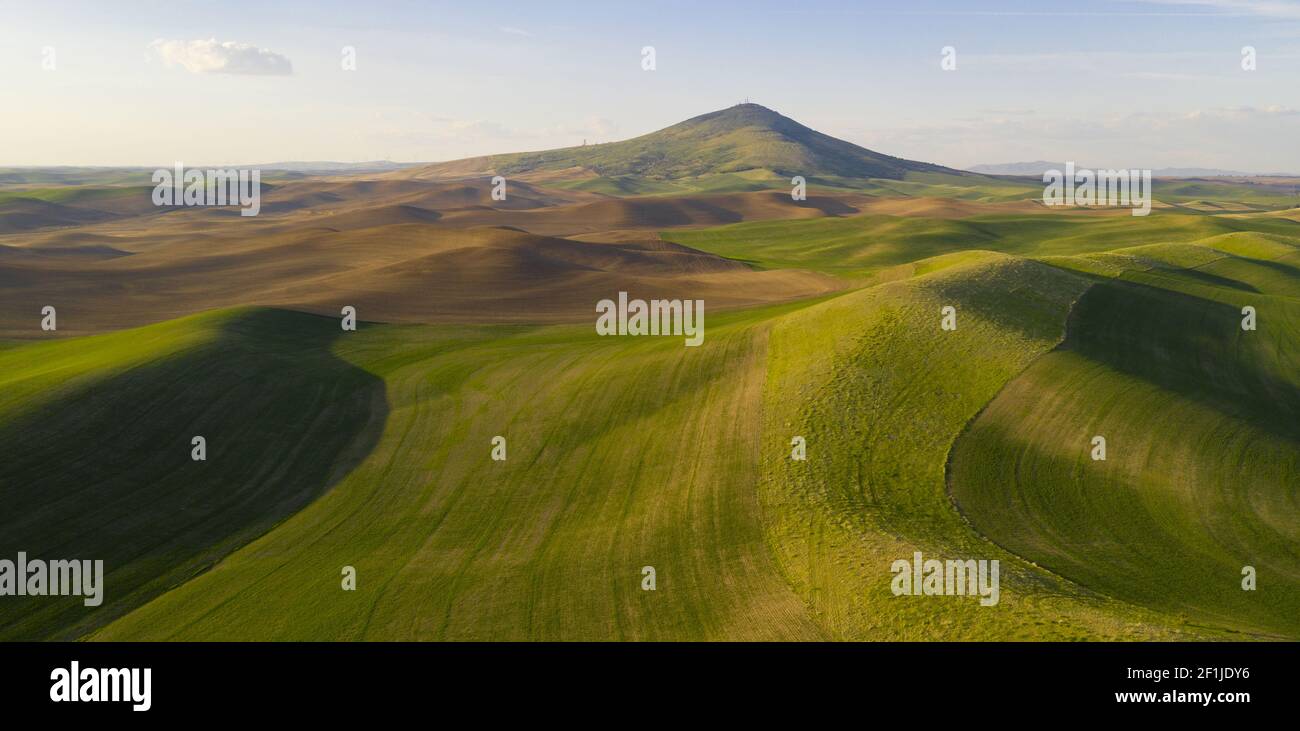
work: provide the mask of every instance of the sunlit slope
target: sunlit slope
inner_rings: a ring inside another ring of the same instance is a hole
[[[1058,341],[1070,303],[1086,284],[1082,277],[1043,265],[991,253],[931,262],[932,275],[813,304],[731,314],[710,320],[705,346],[686,349],[678,339],[597,338],[586,328],[370,327],[335,341],[337,356],[384,379],[392,412],[374,452],[329,493],[215,568],[95,634],[103,639],[916,639],[1140,637],[1181,636],[1170,619],[1105,600],[1022,564],[981,539],[962,522],[943,491],[943,464],[948,446],[975,412],[1023,367]],[[913,551],[1004,560],[1002,603],[989,609],[962,598],[903,599],[889,594],[889,564]],[[960,308],[958,333],[938,330],[938,307],[946,301]],[[809,462],[786,460],[794,433],[809,438]],[[506,436],[508,460],[491,460],[491,439]],[[357,568],[357,591],[340,589],[344,566]],[[657,590],[640,590],[644,566],[656,567]]]
[[[401,171],[393,176],[430,177],[461,175],[490,171],[504,176],[582,170],[611,180],[638,179],[652,183],[711,175],[767,171],[786,177],[794,175],[901,179],[907,172],[940,173],[980,180],[983,176],[878,153],[816,131],[760,105],[748,103],[701,115],[640,137],[621,141],[543,151],[497,155],[442,163]]]
[[[810,269],[850,278],[863,277],[885,269],[948,253],[980,249],[1026,256],[1073,255],[1151,244],[1242,237],[1288,241],[1300,233],[1295,221],[1273,217],[1232,217],[1160,210],[1144,217],[1134,217],[1123,211],[1068,212],[1051,210],[1011,214],[981,213],[969,205],[946,203],[950,210],[936,210],[933,200],[899,201],[892,215],[872,212],[859,216],[810,220],[756,221],[705,229],[665,231],[661,234],[666,240],[749,263],[760,268],[782,269],[795,268]]]
[[[103,605],[95,610],[84,606],[81,597],[7,597],[0,604],[0,639],[75,638],[192,577],[311,501],[363,454],[383,416],[383,390],[375,378],[331,356],[327,346],[338,330],[337,321],[289,312],[247,309],[206,314],[110,335],[0,348],[0,541],[0,555],[12,561],[20,551],[32,559],[103,560],[106,577]],[[192,440],[197,434],[207,439],[207,461],[191,460]]]
[[[1105,275],[1081,298],[1071,317],[1069,335],[1062,348],[1037,361],[994,399],[955,446],[951,472],[952,493],[975,527],[1006,548],[1100,592],[1185,617],[1188,622],[1266,636],[1300,637],[1300,317],[1300,252],[1278,239],[1235,236],[1212,240],[1217,249],[1186,245],[1148,247],[1055,263]],[[1242,306],[1258,310],[1258,331],[1242,331]],[[1257,570],[1258,590],[1242,590],[1244,566]],[[1091,439],[1106,438],[1106,461],[1093,461]]]
[[[704,346],[687,349],[679,338],[597,338],[588,326],[527,330],[384,326],[363,329],[336,342],[338,356],[385,379],[391,411],[381,439],[373,453],[330,493],[214,569],[111,625],[96,637],[109,639],[814,639],[823,636],[774,567],[765,541],[756,491],[766,344],[762,315],[710,319]],[[491,460],[491,439],[498,434],[507,438],[507,461]],[[342,567],[357,568],[357,591],[341,590]],[[657,591],[640,589],[646,565],[657,571]]]
[[[1209,592],[1183,594],[1195,611],[1016,548],[981,521],[1009,505],[1006,495],[989,496],[985,512],[963,516],[948,493],[945,466],[956,442],[964,450],[985,418],[1042,366],[1066,353],[1176,395],[1167,402],[1139,404],[1145,419],[1197,423],[1189,408],[1224,414],[1260,432],[1225,432],[1267,465],[1220,500],[1199,490],[1244,471],[1233,462],[1203,463],[1210,435],[1176,446],[1185,498],[1225,520],[1210,532],[1215,541],[1253,552],[1263,588],[1276,586],[1297,540],[1294,490],[1268,493],[1263,483],[1297,475],[1294,429],[1296,256],[1287,234],[1295,222],[1169,213],[1132,225],[1132,217],[1001,215],[898,225],[958,225],[941,246],[903,235],[862,271],[895,269],[893,281],[821,300],[708,316],[705,345],[687,349],[679,338],[601,338],[582,326],[376,325],[345,334],[328,318],[326,345],[282,344],[318,353],[382,386],[387,412],[351,442],[369,444],[323,494],[220,563],[95,632],[103,639],[1155,639],[1293,635],[1276,627],[1290,600],[1253,616],[1217,605]],[[918,552],[939,559],[1000,559],[1001,602],[990,608],[969,597],[895,597],[890,591],[890,564]],[[1105,564],[1145,533],[1112,533],[1108,519],[1068,507],[1049,517],[1072,528],[1119,537],[1066,555],[1085,567]],[[993,451],[1052,436],[1052,423],[1021,427],[1081,387],[1072,378],[1034,394],[1012,426],[1026,435],[994,433],[985,447]],[[1121,444],[1146,437],[1146,425],[1121,408],[1107,467],[1122,468]],[[1208,335],[1179,344],[1175,332],[1235,332],[1244,303],[1260,309],[1261,330],[1230,340]],[[1192,517],[1170,526],[1176,538],[1202,550]],[[791,240],[774,235],[748,252],[760,259]],[[808,439],[808,461],[789,460],[794,435]],[[956,307],[957,331],[940,330],[940,308]],[[1210,377],[1177,381],[1187,358]],[[506,436],[508,460],[491,460],[491,440]],[[641,591],[643,566],[657,569],[657,590]],[[355,593],[339,586],[346,565],[358,571]],[[1122,329],[1079,329],[1078,322],[1127,322]],[[814,267],[828,272],[840,256],[817,254]],[[791,233],[815,232],[825,219],[792,225]],[[252,458],[269,469],[283,459],[260,453]],[[211,355],[213,381],[225,358]]]
[[[770,337],[771,363],[765,398],[764,470],[760,489],[773,547],[783,572],[831,637],[842,639],[1126,639],[1186,636],[1177,623],[1106,599],[1020,562],[973,532],[954,509],[945,491],[944,464],[950,445],[970,418],[1011,378],[1059,342],[1070,305],[1088,286],[1084,278],[1034,262],[983,252],[926,263],[935,273],[862,291],[789,315],[774,325]],[[998,559],[1002,562],[1001,603],[986,608],[970,597],[895,597],[890,588],[892,561],[911,558],[915,550],[936,559]],[[790,440],[797,435],[807,439],[807,462],[790,460]],[[957,308],[957,330],[940,329],[940,309],[947,304]]]

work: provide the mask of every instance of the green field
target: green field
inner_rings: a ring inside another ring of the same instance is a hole
[[[105,335],[3,345],[0,355],[0,527],[6,543],[36,555],[104,558],[109,567],[106,607],[91,612],[75,597],[0,603],[0,638],[399,640],[1145,639],[1300,638],[1300,224],[1285,217],[1161,210],[1144,219],[1050,212],[951,219],[878,215],[755,223],[664,233],[666,239],[768,268],[816,269],[848,280],[847,291],[818,300],[708,315],[705,345],[686,349],[679,338],[598,338],[591,326],[379,325],[342,333],[336,319],[266,308],[222,310]],[[918,551],[937,558],[988,558],[1002,562],[1001,603],[985,608],[968,597],[894,597],[889,565]],[[1089,439],[1106,435],[1109,459],[1091,461]],[[190,461],[191,435],[208,439],[207,461]],[[1241,566],[1258,569],[1259,590],[1240,590]],[[1239,329],[1243,305],[1258,308],[1258,330]],[[807,439],[808,461],[789,459],[794,436]],[[942,307],[956,307],[957,330],[940,329]],[[507,460],[489,458],[496,435],[507,438]],[[356,591],[339,587],[344,566],[357,569]],[[641,590],[644,566],[656,568],[657,590]]]
[[[1164,266],[1152,271],[1128,270],[1093,284],[1074,309],[1062,347],[1037,361],[993,400],[956,445],[951,472],[953,495],[976,527],[1001,545],[1079,583],[1113,596],[1182,616],[1190,623],[1276,637],[1300,637],[1300,524],[1295,519],[1300,458],[1300,250],[1257,260],[1197,247],[1139,253],[1158,258]],[[1256,332],[1242,331],[1240,308],[1254,305],[1261,321]],[[1251,593],[1240,589],[1245,565],[1256,569],[1260,588]],[[1106,461],[1093,460],[1090,440],[1099,434],[1107,440]]]
[[[103,607],[85,608],[79,598],[11,597],[0,605],[0,638],[74,638],[198,574],[228,552],[262,534],[325,492],[372,444],[384,416],[382,384],[372,376],[337,359],[329,350],[336,323],[292,312],[243,310],[210,313],[115,334],[24,345],[0,350],[0,498],[4,503],[3,542],[34,557],[94,557],[105,561],[107,591]],[[197,435],[207,438],[207,462],[191,461],[191,438]]]
[[[908,266],[908,272],[925,270],[925,258],[972,250],[986,250],[1031,257],[1101,252],[1149,244],[1206,242],[1213,246],[1213,240],[1281,242],[1283,247],[1300,235],[1300,223],[1286,218],[1220,216],[1181,211],[1158,211],[1144,217],[1079,215],[1066,211],[1057,213],[980,215],[957,219],[877,215],[800,220],[748,222],[701,230],[676,230],[662,234],[666,240],[740,260],[763,269],[799,268],[820,271],[856,280],[892,267],[920,263],[920,269]]]

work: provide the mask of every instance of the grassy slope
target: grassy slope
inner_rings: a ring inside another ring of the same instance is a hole
[[[706,346],[689,350],[674,339],[595,338],[588,328],[369,327],[331,343],[333,357],[384,382],[391,411],[372,452],[333,489],[209,571],[123,617],[93,636],[111,639],[432,639],[1167,638],[1218,634],[1167,614],[1108,599],[1025,563],[980,538],[952,508],[944,491],[944,461],[951,443],[982,406],[1061,340],[1068,308],[1097,274],[1180,279],[1184,286],[1223,290],[1222,279],[1285,296],[1287,258],[1258,266],[1241,256],[1284,250],[1293,221],[1175,214],[1109,219],[1051,215],[939,221],[913,219],[867,220],[807,220],[750,241],[745,257],[768,266],[802,265],[854,277],[902,266],[910,277],[822,302],[710,317]],[[888,594],[888,563],[917,549],[937,557],[1003,559],[1003,603],[989,610],[963,598],[909,599]],[[1104,251],[1119,246],[1138,247],[1070,259],[1072,271],[978,249],[1038,255]],[[698,233],[701,248],[742,245],[750,228],[735,226]],[[1209,240],[1239,256],[1206,259],[1200,247],[1169,246],[1168,241]],[[510,461],[489,460],[489,439],[499,433],[510,438]],[[941,304],[959,307],[958,332],[937,329]],[[787,460],[793,434],[809,437],[809,462]],[[358,567],[359,591],[340,592],[339,571],[344,564]],[[638,590],[644,564],[658,568],[659,591]]]
[[[1296,492],[1300,455],[1300,249],[1273,240],[1235,236],[1213,242],[1238,254],[1193,245],[1148,247],[1086,260],[1056,262],[1111,276],[1092,287],[1076,309],[1065,346],[1037,362],[993,401],[955,447],[952,468],[953,493],[976,526],[1003,546],[1106,594],[1185,616],[1188,621],[1267,635],[1300,637],[1300,505]],[[1260,330],[1248,333],[1239,328],[1243,304],[1253,304],[1260,313]],[[1107,461],[1095,463],[1088,454],[1094,434],[1107,437]],[[1241,570],[1251,564],[1259,571],[1259,591],[1241,591]]]
[[[1240,203],[1253,206],[1272,207],[1295,207],[1298,203],[1295,185],[1275,184],[1266,185],[1249,182],[1196,179],[1192,180],[1167,180],[1157,181],[1154,186],[1155,195],[1159,200],[1177,203],[1200,201],[1211,201],[1217,203]]]
[[[50,202],[71,204],[99,202],[108,199],[145,196],[151,195],[152,188],[131,186],[117,187],[94,187],[68,186],[10,191],[0,191],[0,205],[25,199],[34,199]]]
[[[1300,229],[1293,221],[1260,217],[1231,218],[1179,212],[1154,212],[1147,217],[1071,215],[1067,213],[1049,212],[1038,214],[976,216],[955,220],[899,216],[870,215],[812,220],[759,221],[698,230],[676,230],[660,234],[667,240],[751,263],[760,268],[806,268],[851,278],[862,277],[884,269],[947,253],[983,249],[1026,256],[1069,255],[1165,242],[1192,241],[1233,234],[1296,236]]]
[[[900,196],[925,196],[987,202],[995,202],[1037,199],[1042,193],[1041,185],[1033,186],[1017,181],[938,172],[905,172],[898,179],[843,176],[828,174],[804,174],[809,194],[851,192],[893,197]],[[754,168],[738,172],[660,179],[631,175],[604,175],[593,177],[577,177],[571,180],[548,180],[547,185],[557,188],[601,193],[617,196],[646,196],[738,192],[762,190],[791,190],[792,173],[781,174],[767,168]]]
[[[883,196],[935,197],[984,202],[1040,201],[1044,186],[1033,179],[960,175],[952,173],[911,171],[896,178],[862,177],[824,173],[803,173],[811,192],[857,192]],[[677,195],[689,193],[734,192],[769,189],[790,190],[792,172],[780,173],[766,167],[758,167],[741,172],[715,173],[660,179],[628,174],[602,175],[547,182],[554,187],[603,193],[618,196],[647,195]],[[1235,206],[1258,210],[1292,208],[1298,205],[1295,193],[1283,185],[1256,185],[1236,182],[1185,181],[1161,180],[1153,184],[1155,198],[1161,202],[1178,206],[1200,205],[1216,212],[1218,208]]]
[[[1070,303],[1087,285],[1081,278],[1038,263],[992,254],[948,258],[931,266],[952,265],[919,278],[873,287],[788,316],[773,327],[771,372],[768,384],[762,495],[781,569],[831,637],[842,639],[996,639],[1165,638],[1185,636],[1176,623],[1099,597],[1019,561],[974,534],[952,508],[944,489],[944,462],[950,445],[966,423],[1009,379],[1058,342]],[[988,609],[964,597],[896,597],[891,594],[889,566],[896,559],[910,559],[915,550],[932,559],[998,558],[1003,564],[1001,603]],[[790,438],[796,434],[808,439],[808,461],[788,459]],[[947,303],[958,309],[957,331],[940,330],[940,308]]]
[[[704,348],[684,348],[678,339],[598,339],[587,327],[512,331],[494,328],[375,327],[340,341],[336,352],[386,380],[392,412],[377,450],[333,491],[218,567],[107,628],[101,638],[570,639],[807,639],[821,636],[770,562],[755,492],[766,331],[752,314],[712,320]],[[508,461],[489,460],[490,439],[498,433],[508,438]],[[355,594],[339,590],[342,566],[356,566],[360,580]],[[641,568],[650,564],[658,571],[658,591],[640,591]]]
[[[40,559],[97,559],[105,561],[106,601],[97,611],[84,607],[80,598],[10,597],[0,604],[0,638],[71,638],[99,626],[193,576],[305,505],[355,462],[383,419],[382,392],[376,379],[332,357],[327,346],[338,330],[337,321],[282,311],[240,310],[200,315],[110,335],[20,345],[0,351],[0,553],[12,561],[19,551]],[[189,455],[194,434],[207,438],[208,461],[194,463]]]
[[[775,112],[755,104],[743,104],[696,117],[646,135],[623,141],[535,152],[496,155],[473,161],[459,161],[432,168],[460,166],[473,162],[504,175],[583,168],[606,178],[638,177],[661,181],[768,169],[785,178],[794,175],[902,179],[908,172],[943,173],[981,180],[983,176],[963,174],[935,165],[895,158],[819,133]]]
[[[100,639],[569,639],[1046,638],[1178,636],[1161,617],[1091,596],[998,552],[965,527],[944,496],[942,465],[947,445],[980,405],[1030,360],[1056,343],[1069,302],[1083,280],[1040,264],[993,255],[935,263],[933,275],[811,305],[772,308],[714,318],[704,348],[687,349],[675,340],[600,339],[577,327],[530,330],[375,327],[338,341],[338,355],[384,378],[393,410],[379,447],[334,490],[216,568],[104,629]],[[969,601],[900,600],[888,595],[888,564],[914,549],[1001,558],[1008,563],[1001,606],[984,610]],[[939,334],[937,303],[954,302],[963,309],[961,334]],[[809,436],[811,461],[796,465],[784,459],[792,432]],[[505,464],[489,460],[489,440],[497,433],[509,438],[510,458]],[[641,565],[657,567],[659,587],[653,594],[638,589]],[[339,590],[342,566],[358,567],[358,592]]]
[[[786,188],[791,184],[787,179],[763,168],[741,172],[709,175],[671,180],[657,180],[633,175],[589,177],[551,183],[556,188],[600,193],[617,196],[646,196],[739,192]]]

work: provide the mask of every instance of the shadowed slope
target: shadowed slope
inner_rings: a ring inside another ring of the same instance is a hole
[[[746,312],[714,319],[705,346],[687,349],[679,338],[599,338],[588,328],[379,326],[339,342],[339,354],[386,379],[393,409],[380,442],[368,459],[329,494],[214,569],[104,628],[98,639],[616,640],[701,639],[817,639],[821,633],[772,566],[754,488],[759,454],[758,422],[765,356],[764,314]],[[357,568],[357,591],[340,590],[340,566]],[[490,459],[491,439],[498,434],[508,439],[506,461]],[[657,591],[641,590],[644,566],[657,569]]]
[[[1167,618],[1104,598],[1022,562],[979,537],[954,509],[945,491],[944,463],[949,447],[971,417],[1026,366],[1060,341],[1070,304],[1087,285],[1083,278],[1034,262],[984,251],[917,263],[930,274],[865,289],[793,313],[774,324],[769,338],[771,357],[765,396],[763,477],[759,486],[770,542],[782,572],[832,638],[852,640],[982,640],[1165,639],[1190,636]],[[917,550],[928,559],[1000,559],[1002,593],[996,606],[982,606],[973,596],[894,596],[890,566],[898,559],[910,561]],[[946,304],[957,308],[957,330],[940,329],[940,309]],[[790,459],[792,437],[806,438],[807,461]]]
[[[7,597],[0,605],[0,639],[70,639],[82,635],[194,576],[314,500],[370,450],[387,413],[381,381],[331,356],[329,345],[341,332],[335,320],[275,310],[238,310],[204,315],[109,335],[0,349],[0,542],[0,555],[12,561],[20,550],[33,559],[104,560],[104,605],[94,609],[83,606],[81,597]],[[207,439],[207,461],[191,461],[191,438],[199,434]]]
[[[1300,302],[1282,293],[1295,292],[1300,276],[1286,283],[1274,267],[1204,249],[1200,256],[1184,248],[1146,253],[1200,261],[1194,269],[1123,270],[1117,275],[1143,284],[1104,280],[1094,285],[1075,307],[1064,346],[1037,361],[993,400],[954,447],[950,475],[953,495],[976,527],[998,543],[1069,578],[1113,596],[1186,617],[1187,621],[1261,635],[1300,637],[1300,503],[1296,475],[1300,473]],[[1259,310],[1259,330],[1247,333],[1240,328],[1244,303]],[[1244,566],[1258,571],[1258,591],[1242,591]],[[1106,439],[1106,460],[1092,459],[1094,436]]]
[[[308,228],[261,236],[208,236],[112,258],[33,256],[40,248],[0,250],[0,335],[28,338],[80,334],[145,324],[209,309],[247,305],[263,305],[300,309],[337,317],[343,305],[355,306],[364,320],[399,322],[521,322],[593,320],[596,302],[625,290],[641,297],[704,298],[714,310],[824,294],[843,285],[827,277],[809,272],[758,272],[731,260],[677,246],[576,241],[493,227],[453,229],[425,223],[406,223],[347,230]],[[60,323],[57,334],[39,330],[41,307],[56,306]]]
[[[71,226],[100,221],[113,217],[109,214],[33,198],[12,198],[0,202],[0,234],[5,234],[59,226]]]

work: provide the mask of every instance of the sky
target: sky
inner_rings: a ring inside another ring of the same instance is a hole
[[[1039,160],[1105,167],[1204,167],[1261,172],[1300,172],[1300,0],[1170,0],[1063,2],[1008,0],[781,1],[407,2],[139,1],[119,2],[0,1],[0,165],[95,165],[250,164],[280,161],[435,161],[631,138],[748,98],[823,132],[887,154],[953,166]],[[1255,70],[1243,69],[1243,47],[1254,48]],[[642,68],[646,46],[654,47],[654,70]],[[956,68],[943,69],[946,46]]]

